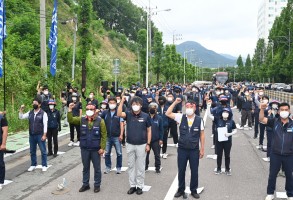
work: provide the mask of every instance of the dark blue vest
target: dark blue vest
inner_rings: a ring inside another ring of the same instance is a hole
[[[57,129],[59,126],[59,119],[60,115],[58,110],[55,109],[53,112],[50,109],[47,113],[48,117],[48,128],[53,129]]]
[[[199,149],[199,142],[201,127],[201,119],[199,116],[195,116],[194,122],[193,123],[191,127],[189,129],[188,122],[186,115],[183,115],[179,129],[180,133],[179,141],[178,142],[178,146],[179,148],[188,149]]]
[[[75,106],[72,108],[72,111],[73,117],[80,117],[80,111],[79,107],[81,103],[80,102],[76,102]]]
[[[163,113],[162,114],[162,109],[160,105],[159,104],[158,111],[160,117],[161,115],[163,122],[163,127],[166,128],[169,126],[169,119],[165,114],[168,109],[168,106],[165,105],[163,109]]]
[[[93,121],[93,125],[91,129],[89,128],[88,124],[88,120],[84,117],[83,116],[81,120],[81,124],[80,131],[81,129],[80,140],[80,148],[90,150],[100,150],[101,132],[100,124],[102,119],[99,117],[98,117]]]
[[[232,120],[226,120],[226,121],[220,118],[219,117],[216,121],[216,128],[225,127],[227,126],[228,130],[228,133],[232,133],[232,122],[233,124]],[[229,136],[228,138],[228,142],[229,140],[231,143],[232,139],[232,136]],[[218,132],[216,135],[216,141],[218,141]],[[217,129],[216,130],[217,132]]]
[[[127,143],[134,145],[139,145],[146,144],[147,142],[147,122],[149,115],[143,112],[142,112],[137,116],[135,116],[132,112],[128,112],[126,120],[127,124]]]
[[[29,116],[29,134],[32,135],[39,135],[44,134],[44,129],[43,118],[44,112],[41,108],[40,110],[37,114],[35,118],[34,115],[34,110],[30,111]]]
[[[160,137],[160,122],[162,122],[162,118],[161,120],[160,116],[156,115],[155,114],[154,118],[151,118],[151,129],[152,133],[151,142],[158,141],[159,141]]]
[[[101,115],[105,122],[107,130],[107,137],[119,137],[120,135],[120,117],[117,116],[117,112],[114,113],[113,117],[111,117],[111,111],[109,110],[105,110]]]
[[[277,154],[282,155],[293,155],[293,121],[290,119],[288,123],[283,126],[283,125],[280,119],[275,119],[273,128],[272,147],[272,151]]]

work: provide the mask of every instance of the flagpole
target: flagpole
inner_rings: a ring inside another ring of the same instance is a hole
[[[3,76],[4,82],[3,87],[4,87],[3,89],[4,93],[3,97],[4,95],[4,111],[6,111],[6,81],[5,66],[5,43],[3,39],[3,51],[2,49],[3,57],[3,62],[2,60],[3,64]]]

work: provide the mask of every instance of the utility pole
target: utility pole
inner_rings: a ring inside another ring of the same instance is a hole
[[[150,6],[150,0],[149,1],[149,7],[147,13],[147,37],[146,52],[146,80],[145,85],[146,83],[145,87],[148,87],[148,75],[149,59],[149,21],[151,9]]]
[[[73,17],[74,27],[74,39],[73,50],[73,54],[72,69],[72,81],[74,81],[75,77],[75,60],[76,48],[76,44],[77,30],[78,30],[77,27],[77,15],[76,13],[74,19]]]
[[[45,71],[45,78],[47,78],[47,53],[46,36],[46,11],[45,0],[40,0],[40,40],[41,58],[41,69],[42,67]]]

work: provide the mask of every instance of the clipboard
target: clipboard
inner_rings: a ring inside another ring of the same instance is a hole
[[[217,127],[218,136],[218,140],[219,142],[228,141],[228,137],[225,136],[225,135],[228,131],[227,127],[219,127],[218,129]]]

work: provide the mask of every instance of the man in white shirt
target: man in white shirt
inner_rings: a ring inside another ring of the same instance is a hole
[[[37,158],[36,154],[37,144],[39,147],[41,152],[42,162],[42,170],[43,172],[47,171],[47,160],[46,139],[48,119],[47,113],[43,111],[40,107],[41,107],[41,100],[37,99],[36,98],[33,102],[33,110],[30,111],[24,114],[23,111],[24,109],[24,105],[22,105],[19,111],[19,119],[28,119],[29,121],[29,140],[30,146],[31,164],[30,168],[27,170],[30,172],[34,170],[36,168],[37,164]]]
[[[172,112],[175,106],[182,101],[181,98],[177,98],[167,110],[166,115],[170,118],[175,120],[179,124],[179,131],[180,135],[178,143],[178,155],[177,159],[178,169],[178,180],[179,184],[178,186],[178,190],[174,197],[178,198],[185,195],[185,173],[188,161],[189,161],[191,172],[191,178],[190,185],[191,195],[197,199],[201,197],[197,194],[198,182],[198,173],[199,159],[204,157],[204,152],[205,137],[204,132],[204,125],[203,121],[201,117],[195,114],[196,108],[196,103],[193,101],[189,101],[185,103],[186,110],[186,114]]]

